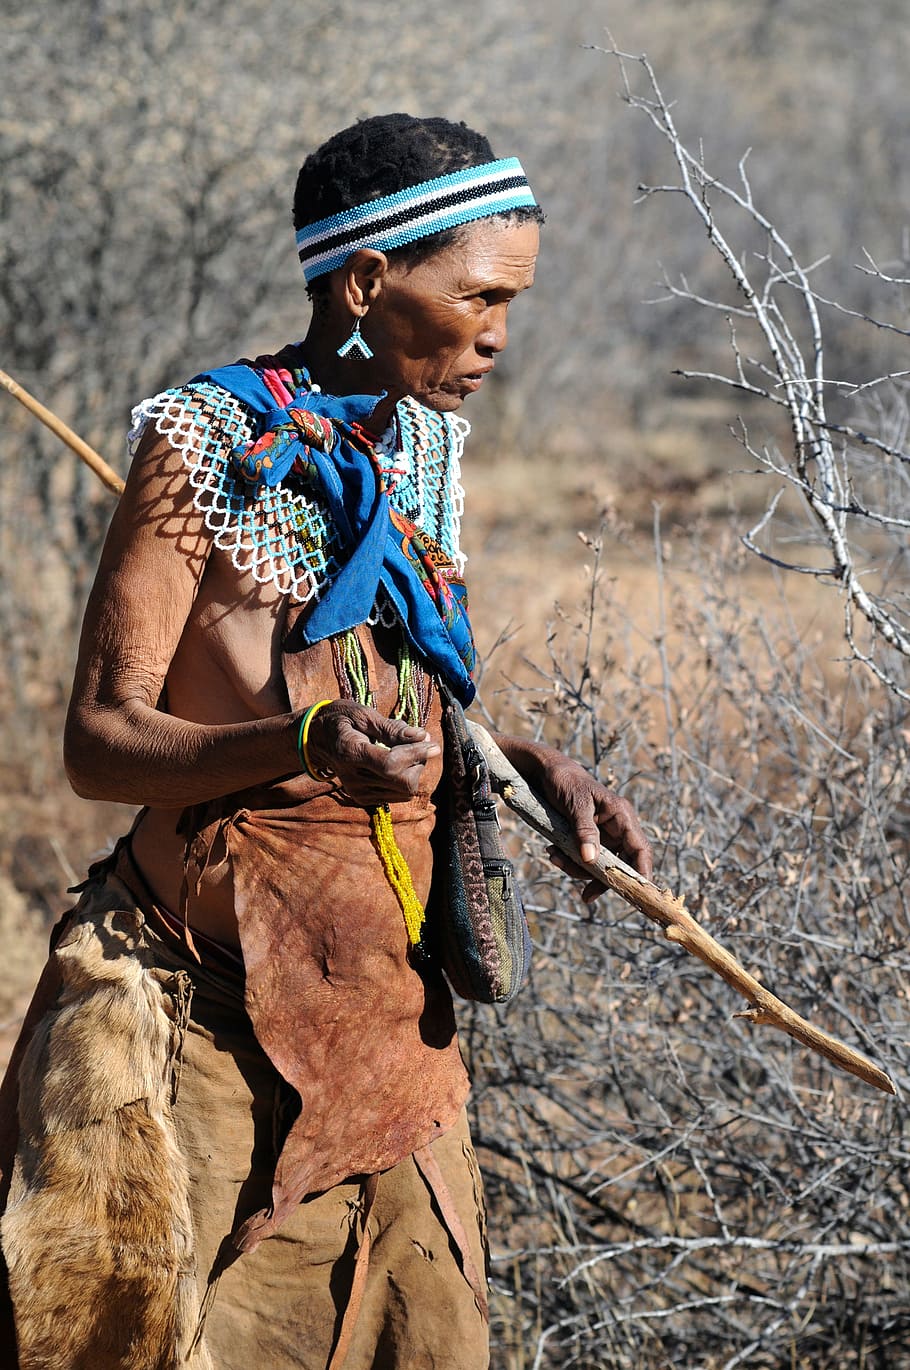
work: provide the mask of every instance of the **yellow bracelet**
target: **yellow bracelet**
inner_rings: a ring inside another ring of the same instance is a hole
[[[298,755],[304,770],[309,777],[315,780],[329,780],[334,778],[334,773],[329,770],[317,770],[310,762],[307,747],[310,727],[313,719],[318,711],[335,701],[325,699],[311,706],[306,711],[301,720],[298,733],[297,746]]]

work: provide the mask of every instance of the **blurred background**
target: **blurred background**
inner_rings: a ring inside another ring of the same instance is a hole
[[[512,310],[509,351],[470,409],[465,544],[488,710],[563,743],[629,790],[651,822],[669,880],[693,881],[738,910],[764,909],[749,949],[803,976],[805,1008],[844,963],[845,941],[823,948],[834,908],[860,961],[847,986],[866,975],[869,935],[881,974],[868,1014],[901,1002],[905,929],[906,810],[900,809],[907,741],[902,705],[876,697],[845,663],[836,593],[805,578],[780,576],[744,554],[736,541],[770,497],[729,431],[744,413],[755,442],[787,442],[780,417],[674,371],[725,366],[726,324],[667,294],[667,278],[707,297],[733,298],[696,217],[677,195],[638,200],[639,183],[661,184],[673,174],[669,148],[622,98],[621,72],[604,47],[649,55],[681,133],[722,177],[734,178],[745,150],[755,197],[815,272],[816,289],[857,312],[881,308],[880,282],[855,268],[865,252],[899,279],[908,255],[908,24],[904,0],[389,0],[173,0],[167,5],[110,0],[0,1],[0,364],[123,471],[131,405],[199,371],[304,335],[308,312],[289,216],[296,169],[309,150],[358,117],[395,110],[460,119],[488,134],[498,156],[519,155],[547,213],[536,285]],[[824,1140],[799,1155],[803,1187],[826,1198],[800,1240],[883,1241],[887,1214],[900,1228],[889,1249],[855,1269],[811,1251],[742,1273],[736,1261],[619,1255],[627,1238],[724,1231],[703,1175],[721,1126],[713,1056],[731,996],[690,989],[669,949],[647,952],[622,910],[609,910],[575,982],[546,981],[548,957],[564,971],[572,956],[547,933],[526,1010],[465,1010],[481,1086],[475,1122],[492,1175],[499,1365],[906,1365],[906,1197],[901,1104],[884,1116],[828,1092],[824,1127],[843,1159],[864,1116],[877,1169],[878,1219],[857,1170],[849,1216],[841,1212]],[[125,827],[127,812],[74,799],[61,773],[60,736],[81,613],[113,502],[94,476],[7,396],[0,396],[0,707],[0,919],[9,970],[0,1000],[8,1040],[41,960],[48,925],[89,858]],[[906,342],[835,312],[826,321],[829,376],[858,383],[903,367]],[[570,1031],[594,1113],[549,1095],[508,1114],[508,1080],[525,1079],[564,1035],[571,1002],[581,1015]],[[612,1042],[614,1082],[591,1082],[594,989],[605,1001],[655,1014],[667,1088],[655,1104],[655,1041]],[[796,1165],[783,1138],[795,1129],[793,1076],[774,1076],[780,1149],[762,1161],[761,1182],[790,1213],[795,1193],[773,1167]],[[758,1049],[733,1042],[753,1062],[750,1074],[728,1060],[723,1109],[768,1111],[771,1085]],[[813,884],[818,965],[782,933],[774,899]],[[529,857],[533,908],[567,930],[582,917],[570,895]],[[744,1206],[759,1180],[734,1150],[722,1154],[731,1214],[757,1233],[764,1219]],[[799,818],[803,855],[780,867],[794,840],[755,817],[771,792]],[[614,1252],[598,1278],[561,1263],[568,1249]],[[836,789],[820,730],[847,769],[822,818],[803,815]],[[703,995],[724,1001],[687,1055]],[[878,843],[874,856],[848,844],[844,823]],[[889,1050],[906,1050],[906,1016],[888,1031]],[[905,327],[903,284],[887,305]],[[869,924],[871,866],[881,899]],[[701,758],[687,789],[684,751]],[[502,1066],[505,1096],[484,1093]],[[591,1195],[615,1183],[607,1208]]]

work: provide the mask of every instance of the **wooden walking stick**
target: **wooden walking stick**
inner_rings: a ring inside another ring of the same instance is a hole
[[[704,962],[747,1000],[749,1007],[733,1016],[755,1024],[773,1026],[819,1053],[839,1067],[892,1096],[897,1092],[891,1078],[869,1059],[812,1025],[760,984],[737,960],[695,921],[685,908],[684,899],[660,888],[601,846],[595,862],[582,862],[573,829],[566,818],[535,793],[514,768],[483,726],[470,722],[471,732],[486,760],[493,786],[513,811],[553,845],[664,929],[664,936]]]
[[[119,495],[123,491],[124,482],[102,457],[50,410],[44,406],[4,371],[0,370],[0,384],[16,399],[42,422],[80,457],[112,492]]]

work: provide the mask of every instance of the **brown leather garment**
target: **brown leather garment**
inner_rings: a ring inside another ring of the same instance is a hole
[[[278,1071],[300,1095],[301,1107],[278,1160],[271,1206],[248,1219],[236,1236],[240,1250],[251,1250],[273,1232],[304,1195],[324,1191],[348,1175],[384,1170],[445,1132],[457,1119],[470,1087],[457,1043],[451,996],[439,973],[419,972],[410,962],[404,918],[372,841],[369,815],[328,783],[317,793],[291,779],[270,789],[237,794],[189,814],[189,921],[193,900],[209,872],[229,862],[247,979],[246,1005],[257,1038]],[[412,801],[391,806],[395,833],[422,902],[428,896],[432,863],[430,837],[436,816],[431,797],[442,770],[439,759],[427,766],[421,790]],[[293,709],[340,695],[329,642],[297,652],[284,652],[283,669]],[[391,715],[398,693],[394,632],[359,631],[377,709]],[[440,707],[435,697],[426,727],[438,738]],[[291,610],[286,641],[293,640],[295,613]]]

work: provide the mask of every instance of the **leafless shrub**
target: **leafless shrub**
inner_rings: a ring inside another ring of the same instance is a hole
[[[906,368],[862,382],[837,380],[828,373],[823,326],[823,307],[907,339],[908,330],[824,298],[812,285],[815,267],[803,265],[787,238],[755,200],[744,154],[739,161],[737,185],[728,183],[709,170],[703,149],[691,150],[679,134],[673,111],[646,56],[636,59],[646,84],[643,91],[632,88],[631,57],[614,49],[629,106],[645,115],[671,149],[676,175],[669,183],[641,185],[641,196],[679,195],[696,216],[737,291],[735,301],[692,289],[684,275],[678,283],[667,277],[668,295],[724,317],[729,333],[732,364],[730,371],[681,370],[679,375],[725,387],[780,408],[788,423],[793,444],[787,449],[772,442],[756,445],[744,420],[738,422],[740,444],[761,469],[776,478],[775,491],[762,517],[743,540],[750,550],[782,567],[832,583],[841,592],[844,608],[844,632],[852,654],[907,702],[905,662],[910,656],[910,583],[908,579],[910,455],[906,442]],[[773,523],[786,490],[796,493],[806,517],[800,540],[823,550],[809,563],[766,548],[759,539]],[[890,286],[903,290],[910,278],[886,274],[870,258],[865,273]]]
[[[496,1324],[503,1367],[898,1366],[907,1364],[910,1147],[903,1104],[881,1098],[780,1037],[731,1023],[731,991],[612,900],[592,915],[566,897],[565,882],[530,854],[523,870],[537,952],[530,986],[508,1010],[466,1009],[463,1027],[476,1081],[475,1127],[486,1162],[495,1246]],[[550,662],[524,700],[534,725],[608,779],[631,776],[628,791],[656,832],[658,878],[686,896],[693,912],[744,964],[803,1013],[881,1061],[905,1088],[908,1068],[907,783],[910,739],[896,699],[847,667],[835,692],[802,640],[771,629],[768,605],[751,602],[741,581],[744,552],[698,550],[691,565],[662,567],[663,619],[651,630],[627,621],[600,567],[602,548],[594,543],[590,601],[583,618],[564,617],[552,636]]]

